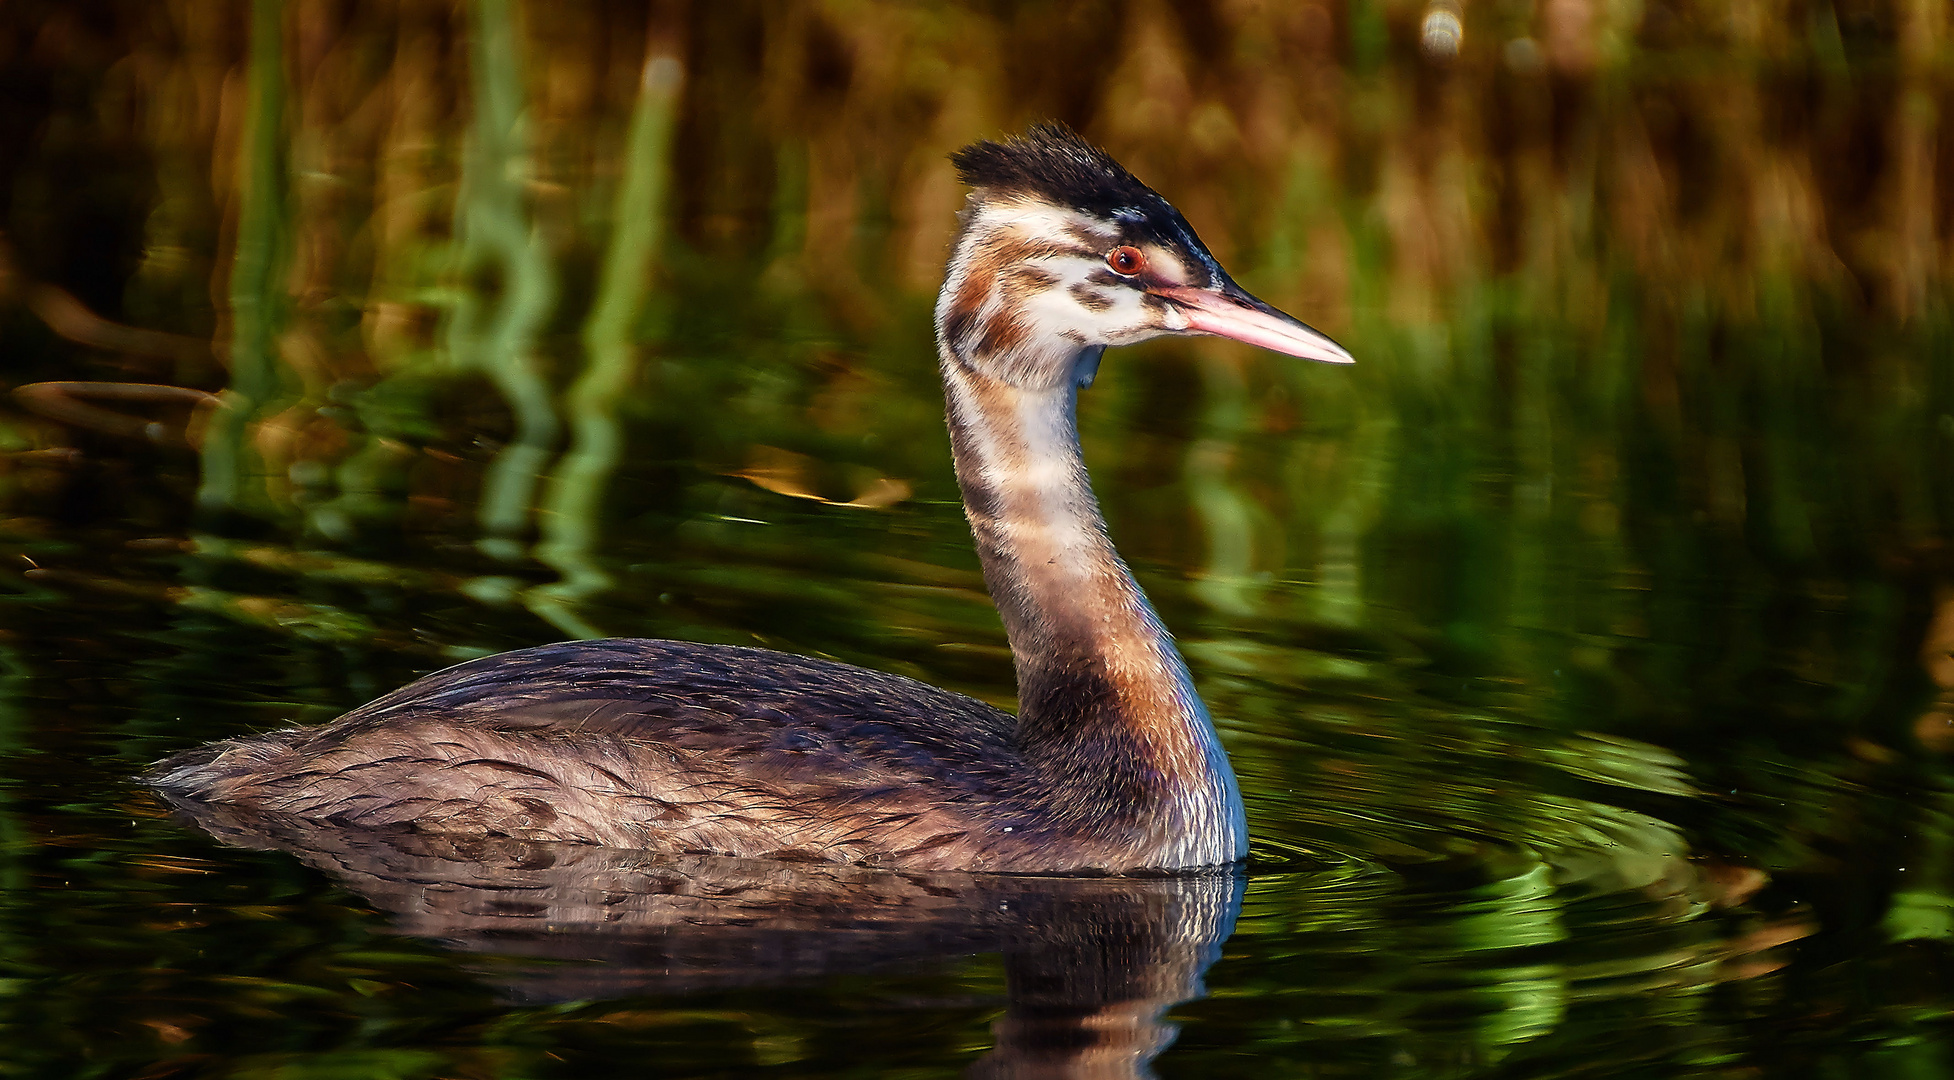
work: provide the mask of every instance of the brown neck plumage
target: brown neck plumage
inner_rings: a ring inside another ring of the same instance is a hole
[[[955,468],[986,579],[1013,650],[1019,684],[1021,748],[1034,768],[1062,790],[1081,816],[1124,818],[1182,866],[1225,863],[1245,854],[1245,828],[1235,779],[1180,654],[1110,541],[1086,474],[1076,431],[1077,378],[1061,379],[1056,386],[1027,388],[988,374],[947,343],[940,350]],[[1077,363],[1096,363],[1097,350],[1071,347]]]

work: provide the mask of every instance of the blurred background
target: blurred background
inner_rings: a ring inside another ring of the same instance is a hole
[[[1009,657],[969,548],[943,435],[929,312],[962,195],[945,155],[1048,118],[1070,123],[1175,202],[1244,286],[1340,339],[1357,366],[1302,365],[1217,340],[1163,341],[1113,354],[1080,407],[1085,450],[1116,541],[1181,642],[1245,781],[1259,860],[1404,865],[1522,851],[1470,887],[1546,876],[1617,894],[1693,866],[1736,935],[1796,923],[1796,956],[1748,969],[1741,994],[1679,978],[1689,1010],[1637,983],[1593,1013],[1487,974],[1500,997],[1445,1075],[1479,1075],[1524,1042],[1546,1062],[1677,1071],[1690,1062],[1939,1068],[1954,915],[1948,753],[1954,742],[1954,325],[1949,306],[1954,19],[1939,0],[1236,0],[1037,3],[313,0],[9,0],[0,10],[0,420],[0,765],[12,966],[14,1022],[47,1033],[16,1075],[55,1075],[90,1030],[101,1075],[199,1075],[248,1042],[265,1069],[309,1060],[242,1022],[225,1040],[123,986],[130,969],[196,965],[156,890],[202,880],[201,910],[271,909],[321,886],[267,857],[230,865],[125,783],[142,763],[200,740],[333,715],[424,671],[519,644],[613,633],[754,644],[837,657],[1012,704]],[[1302,1037],[1266,995],[1308,978],[1293,940],[1209,977],[1260,1004],[1206,1002],[1182,1067],[1211,1076],[1250,1042],[1268,1060],[1382,1066],[1419,1039],[1451,1046],[1460,1030],[1351,998],[1363,1035]],[[349,977],[281,969],[260,942],[250,961],[331,998],[300,1040],[317,1049],[382,1005],[346,980],[391,985],[425,957]],[[314,948],[380,921],[342,894],[298,934]],[[1286,915],[1322,895],[1252,885],[1246,927],[1304,926]],[[1585,948],[1662,962],[1594,921]],[[398,1068],[500,1068],[446,1049]],[[1605,852],[1607,887],[1566,868],[1574,851]],[[205,990],[197,1016],[249,1014],[229,991]],[[1430,911],[1484,912],[1452,882]],[[80,958],[40,955],[48,939],[91,943]],[[1431,944],[1409,928],[1364,953]],[[778,1004],[777,1024],[822,1025]]]

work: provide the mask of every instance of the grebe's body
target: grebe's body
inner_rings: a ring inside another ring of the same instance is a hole
[[[1033,765],[1018,748],[1016,718],[983,703],[900,677],[767,650],[642,639],[615,639],[541,646],[477,660],[428,676],[320,728],[292,730],[201,748],[165,763],[167,770],[197,776],[202,798],[243,803],[352,827],[409,827],[442,833],[501,835],[687,853],[851,862],[902,868],[1055,871],[1226,863],[1242,852],[1240,808],[1224,763],[1207,815],[1186,820],[1164,769],[1147,768],[1143,749],[1114,729],[1080,753],[1111,766],[1099,774],[1053,776]],[[187,786],[164,775],[158,782],[173,792]]]
[[[1004,621],[1020,679],[1018,716],[905,678],[764,650],[635,639],[564,643],[500,654],[430,675],[327,724],[212,744],[158,763],[151,781],[172,798],[229,804],[345,825],[581,842],[659,851],[850,862],[897,868],[1037,872],[1190,868],[1230,863],[1246,854],[1246,830],[1237,783],[1177,650],[1109,540],[1079,452],[1074,409],[1105,348],[1170,333],[1215,333],[1316,360],[1348,362],[1341,347],[1236,287],[1169,203],[1068,130],[1046,126],[1015,142],[974,144],[954,159],[973,191],[937,306],[938,347],[956,470],[988,585]]]

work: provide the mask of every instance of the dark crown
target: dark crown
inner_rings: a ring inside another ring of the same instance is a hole
[[[1025,135],[1001,141],[979,141],[950,155],[963,183],[995,195],[1026,195],[1106,218],[1121,209],[1151,216],[1167,206],[1166,201],[1107,154],[1062,124],[1049,123],[1032,126]]]

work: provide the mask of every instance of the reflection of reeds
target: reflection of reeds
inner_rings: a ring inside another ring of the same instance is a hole
[[[550,477],[543,504],[537,557],[558,571],[562,581],[533,595],[532,606],[556,625],[579,636],[594,637],[598,632],[573,612],[575,601],[608,588],[611,579],[594,561],[604,494],[622,451],[623,437],[617,418],[618,406],[630,391],[638,368],[635,333],[647,296],[652,258],[660,240],[665,189],[670,173],[670,144],[683,73],[679,59],[656,47],[647,58],[627,141],[623,172],[612,214],[616,227],[605,254],[597,289],[582,332],[586,366],[565,397],[571,418],[572,444]]]
[[[484,474],[478,508],[486,551],[510,559],[522,551],[516,540],[529,524],[532,492],[553,451],[559,428],[552,391],[537,361],[537,339],[557,296],[556,270],[540,225],[531,218],[527,186],[535,181],[524,70],[515,17],[509,0],[476,0],[472,6],[470,66],[473,114],[463,153],[456,208],[456,248],[445,342],[452,365],[486,374],[513,415],[514,432]]]
[[[391,7],[259,6],[242,53],[195,4],[173,3],[166,38],[147,23],[124,27],[129,73],[102,93],[154,92],[141,137],[154,147],[161,187],[131,308],[152,311],[213,257],[221,266],[233,408],[214,420],[204,498],[236,505],[247,473],[291,475],[316,529],[340,539],[430,505],[474,506],[490,546],[507,556],[534,527],[559,570],[597,588],[594,538],[643,316],[678,338],[653,412],[732,471],[748,443],[796,444],[759,428],[816,423],[793,403],[848,394],[861,431],[915,411],[915,394],[849,373],[883,361],[828,351],[805,365],[718,335],[763,319],[795,341],[911,341],[960,196],[940,158],[957,143],[1046,115],[1075,120],[1173,196],[1249,285],[1350,339],[1364,362],[1343,381],[1282,371],[1205,351],[1202,440],[1185,448],[1184,493],[1206,526],[1207,599],[1242,610],[1242,584],[1295,562],[1326,604],[1364,603],[1363,545],[1482,519],[1504,522],[1454,624],[1465,634],[1505,621],[1588,634],[1645,621],[1610,584],[1573,596],[1559,583],[1573,564],[1610,583],[1660,562],[1623,522],[1701,518],[1807,565],[1835,551],[1805,505],[1833,496],[1848,471],[1909,512],[1890,543],[1917,547],[1949,514],[1948,497],[1895,440],[1918,437],[1951,392],[1926,346],[1946,320],[1937,285],[1948,256],[1936,159],[1946,18],[1931,4],[1902,5],[1887,22],[1733,16],[1717,3],[1670,5],[1625,24],[1628,6],[1561,0],[1528,16],[1470,5],[1458,56],[1440,63],[1415,47],[1420,5],[1009,7],[989,14],[895,4],[771,6],[733,13],[668,3],[644,12],[486,0],[463,9],[408,0]],[[672,51],[688,82],[672,101],[669,199],[642,180],[644,41]],[[659,203],[674,213],[669,296],[651,305],[642,268],[658,238]],[[587,367],[564,398],[549,368],[579,318]],[[880,448],[876,473],[940,476],[927,447]],[[231,208],[228,257],[197,238],[197,207]],[[1258,446],[1278,386],[1296,434]],[[1812,439],[1866,448],[1864,466],[1826,465]],[[265,413],[283,378],[305,387],[298,407]],[[486,374],[501,402],[454,384],[457,369]],[[1284,507],[1248,544],[1247,504]],[[552,467],[560,408],[573,426],[572,454]],[[471,431],[438,411],[461,395]],[[492,463],[453,450],[480,434]],[[1501,491],[1471,478],[1510,469]],[[928,369],[922,350],[889,372]]]

